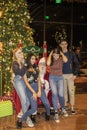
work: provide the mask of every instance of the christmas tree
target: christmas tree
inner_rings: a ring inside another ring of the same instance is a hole
[[[25,0],[2,0],[0,4],[0,43],[2,47],[2,51],[0,48],[0,71],[2,75],[2,77],[0,75],[0,78],[2,78],[3,84],[2,85],[0,81],[0,87],[2,87],[1,90],[3,87],[3,93],[5,93],[10,92],[12,87],[11,80],[11,74],[12,56],[12,52],[14,48],[19,47],[26,47],[30,45],[35,45],[33,38],[33,29],[28,26],[32,21],[32,20],[29,13],[27,6],[27,1]]]

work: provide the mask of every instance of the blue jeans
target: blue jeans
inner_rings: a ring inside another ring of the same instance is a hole
[[[63,80],[63,76],[54,76],[50,74],[49,77],[49,81],[52,92],[52,99],[54,110],[57,110],[58,108],[58,101],[60,104],[61,108],[64,108],[64,101],[65,103],[64,98],[64,93]]]
[[[29,110],[26,112],[24,114],[21,119],[22,123],[25,119],[26,120],[27,117],[31,115],[35,112],[37,111],[37,100],[33,99],[32,96],[33,96],[31,91],[27,88],[27,93],[28,97],[30,100],[30,106],[31,106]],[[45,93],[43,89],[41,91],[41,97],[40,98],[46,109],[47,115],[50,115],[50,105]],[[31,84],[32,87],[37,93],[38,89],[38,84],[34,82],[32,83]]]
[[[22,77],[18,75],[17,74],[14,78],[14,87],[20,99],[21,104],[23,113],[25,113],[28,109],[30,104],[29,97],[28,99],[26,88],[27,88],[24,82]]]

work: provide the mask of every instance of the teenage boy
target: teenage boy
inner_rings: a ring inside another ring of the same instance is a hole
[[[61,41],[59,45],[60,46],[62,50],[65,55],[66,56],[67,56],[68,61],[67,62],[63,64],[63,70],[64,84],[64,90],[65,104],[66,109],[67,107],[67,102],[68,104],[70,100],[70,108],[71,114],[75,114],[74,106],[75,104],[75,88],[74,81],[78,73],[78,61],[76,57],[74,52],[68,50],[68,42],[64,39],[62,40]],[[69,101],[68,99],[69,97]]]

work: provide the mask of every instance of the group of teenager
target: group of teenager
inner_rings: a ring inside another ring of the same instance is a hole
[[[56,123],[59,123],[60,121],[58,110],[58,102],[60,105],[60,109],[63,116],[66,117],[68,116],[67,109],[69,103],[70,105],[70,110],[71,114],[75,114],[75,108],[74,110],[75,100],[75,88],[74,81],[78,73],[78,61],[75,55],[75,53],[68,50],[68,44],[66,40],[64,39],[59,43],[59,47],[56,48],[51,51],[45,62],[41,63],[39,61],[38,65],[34,64],[36,63],[36,56],[32,53],[28,53],[28,54],[25,60],[25,58],[21,48],[16,48],[13,52],[13,61],[12,65],[13,73],[13,84],[16,91],[20,99],[23,114],[22,115],[17,121],[17,126],[18,128],[22,128],[22,122],[25,121],[29,127],[34,127],[34,124],[32,120],[31,119],[31,115],[37,114],[37,98],[40,98],[44,106],[46,111],[45,114],[45,120],[48,121],[50,120],[50,104],[45,92],[42,86],[41,85],[41,79],[39,71],[39,65],[46,66],[46,65],[50,67],[49,78],[49,83],[52,94],[52,101],[54,112],[54,119]],[[69,102],[70,100],[70,104]]]

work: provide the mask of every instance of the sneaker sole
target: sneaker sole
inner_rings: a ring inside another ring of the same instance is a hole
[[[56,123],[60,123],[60,120],[55,120]]]
[[[68,115],[63,115],[64,117],[68,117]]]
[[[71,113],[71,115],[75,115],[77,113]]]
[[[34,125],[30,125],[26,124],[29,125],[27,126],[31,128],[35,126]]]
[[[18,116],[16,117],[21,118],[23,117],[18,115]]]

